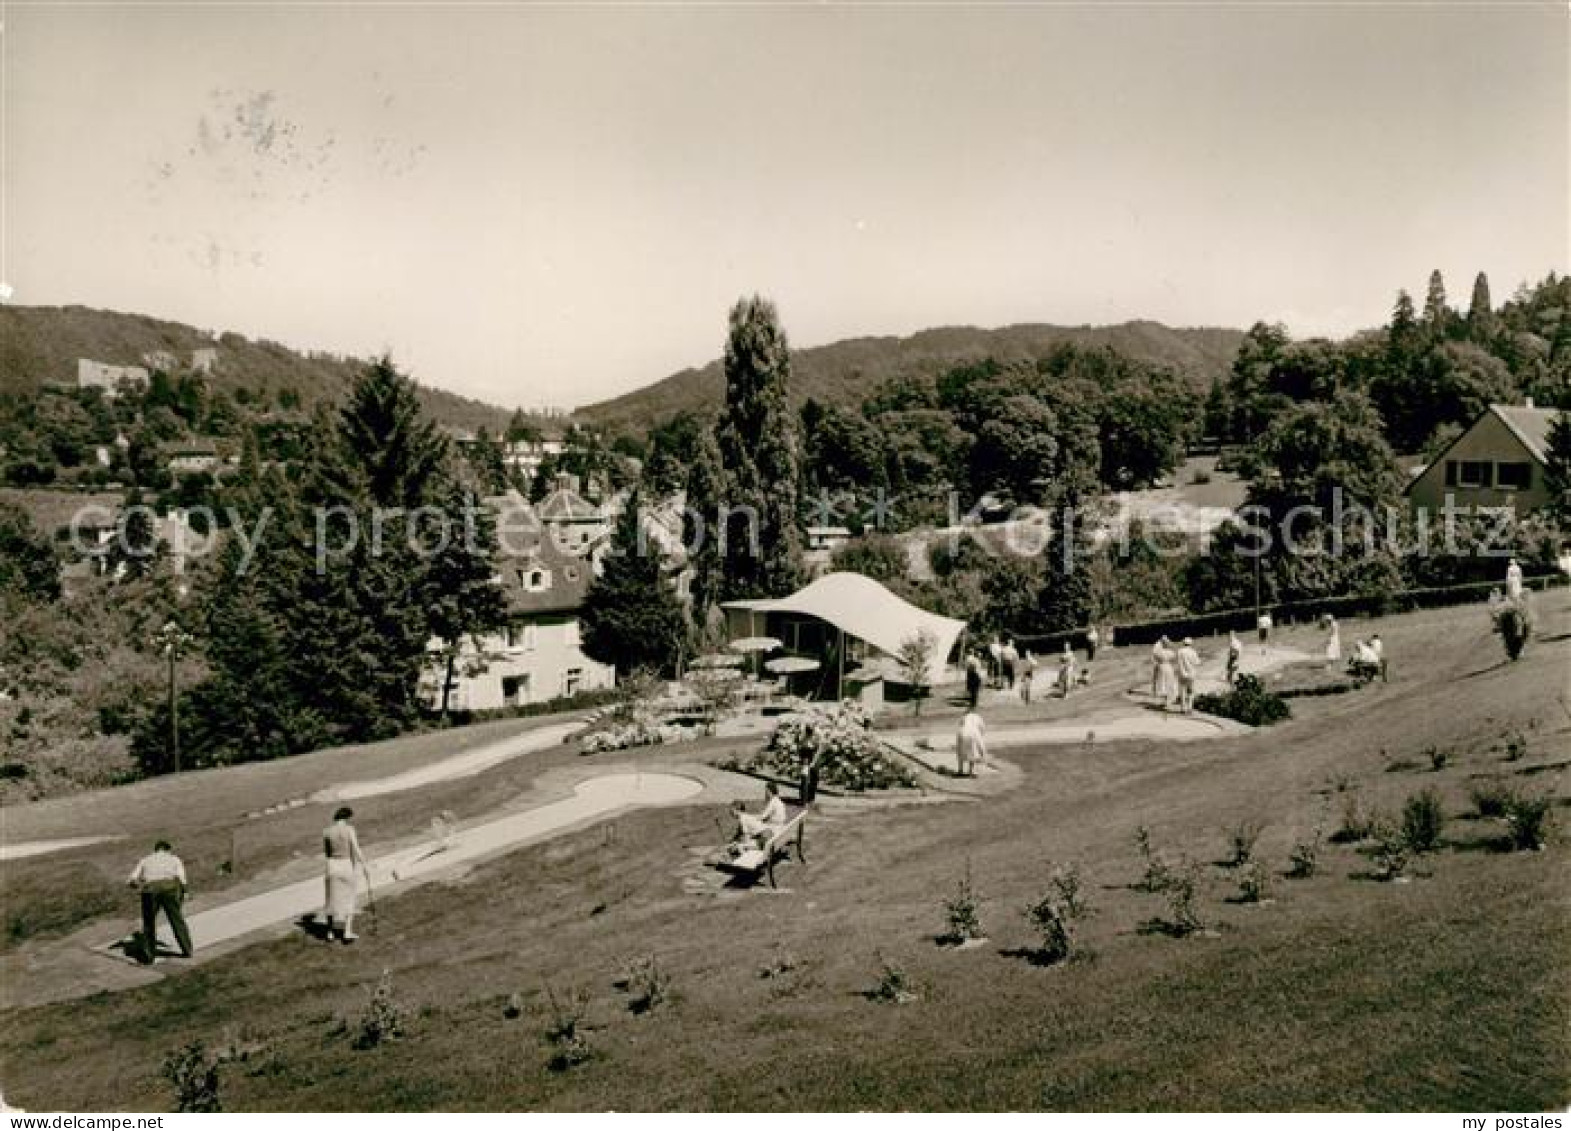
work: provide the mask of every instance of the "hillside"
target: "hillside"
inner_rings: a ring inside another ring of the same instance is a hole
[[[1155,322],[1140,321],[1102,327],[1063,327],[1041,324],[1025,324],[1000,328],[948,327],[929,329],[907,337],[868,337],[793,351],[793,392],[798,401],[812,398],[824,403],[857,404],[885,380],[940,373],[957,365],[989,357],[1003,361],[1040,359],[1062,343],[1091,348],[1106,347],[1137,360],[1169,365],[1182,374],[1202,396],[1214,378],[1228,371],[1243,334],[1227,328],[1170,328]],[[640,429],[676,413],[717,405],[723,396],[722,364],[717,360],[701,368],[683,370],[649,386],[578,410],[579,417],[611,429]]]
[[[0,308],[0,395],[30,391],[55,381],[74,379],[79,357],[117,365],[143,365],[146,353],[166,352],[187,363],[193,350],[216,345],[219,359],[209,378],[214,386],[232,393],[243,388],[271,399],[286,390],[298,394],[304,404],[341,398],[354,380],[359,360],[322,352],[302,352],[268,340],[252,340],[235,333],[225,333],[214,343],[204,332],[190,326],[142,315],[75,306],[55,307],[4,306]],[[496,431],[506,427],[510,411],[425,385],[418,390],[427,412],[443,423],[472,430],[483,426]]]

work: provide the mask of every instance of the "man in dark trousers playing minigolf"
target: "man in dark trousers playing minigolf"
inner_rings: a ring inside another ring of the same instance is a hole
[[[187,881],[183,862],[173,853],[169,842],[161,840],[155,844],[153,852],[139,861],[128,880],[128,885],[139,888],[141,904],[142,930],[142,948],[138,958],[143,964],[152,965],[157,955],[157,914],[161,908],[170,924],[183,957],[190,958],[193,952],[190,934],[182,913],[182,904],[187,890]]]

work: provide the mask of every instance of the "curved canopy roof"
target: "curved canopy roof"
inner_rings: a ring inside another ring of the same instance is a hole
[[[834,572],[823,576],[785,598],[726,602],[726,607],[761,612],[791,613],[816,617],[890,655],[897,655],[902,643],[925,628],[936,640],[929,671],[929,680],[937,683],[957,639],[966,626],[965,622],[931,613],[903,600],[875,580],[854,572]]]

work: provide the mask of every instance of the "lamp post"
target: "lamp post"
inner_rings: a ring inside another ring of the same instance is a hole
[[[168,659],[168,701],[170,724],[170,747],[172,770],[176,773],[180,772],[181,766],[176,677],[176,663],[180,650],[193,640],[172,618],[153,636],[154,643]]]

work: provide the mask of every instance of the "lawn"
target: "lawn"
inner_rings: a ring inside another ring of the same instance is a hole
[[[1488,779],[1556,797],[1563,826],[1571,750],[1571,599],[1563,592],[1540,598],[1540,633],[1521,662],[1507,665],[1479,607],[1421,612],[1377,622],[1393,662],[1391,683],[1293,703],[1294,719],[1269,730],[1211,743],[1048,746],[1006,753],[1023,770],[1017,789],[984,797],[877,806],[831,801],[808,829],[809,864],[782,867],[783,892],[692,894],[683,887],[700,850],[718,844],[722,804],[647,810],[516,852],[378,906],[378,932],[348,950],[293,937],[269,940],[133,989],[8,1012],[0,1039],[0,1084],[11,1102],[47,1109],[168,1109],[173,1095],[159,1068],[166,1054],[192,1038],[237,1052],[221,1073],[224,1106],[247,1109],[1225,1109],[1518,1110],[1563,1108],[1571,1096],[1571,912],[1562,831],[1544,852],[1501,852],[1502,823],[1472,816],[1471,790]],[[1375,881],[1367,844],[1324,842],[1313,878],[1283,879],[1290,849],[1319,825],[1329,839],[1348,803],[1392,813],[1423,787],[1437,791],[1448,814],[1440,850],[1414,860],[1407,884]],[[168,803],[196,819],[198,845],[259,798],[297,787],[300,770],[248,767],[186,782],[152,783],[93,797],[97,817],[149,832]],[[362,826],[368,841],[394,837],[438,807],[472,817],[524,794],[535,774],[578,757],[567,747],[422,794],[367,799]],[[1033,965],[1023,908],[1044,893],[1054,864],[1078,863],[1096,913],[1083,927],[1088,959],[1058,966]],[[1135,889],[1142,867],[1131,836],[1143,824],[1160,850],[1199,861],[1202,933],[1179,939],[1150,926],[1168,912],[1161,897]],[[584,994],[589,1060],[559,1073],[547,1069],[548,987],[562,1000],[574,986]],[[1244,819],[1264,823],[1256,853],[1271,866],[1273,902],[1237,904],[1238,870],[1224,866],[1226,830]],[[970,864],[989,944],[961,951],[936,946],[944,899]],[[292,838],[310,852],[322,814],[311,807],[268,823],[256,868],[288,869]],[[405,1034],[371,1048],[353,1047],[369,991],[386,969]],[[670,1001],[639,1016],[615,983],[630,961],[647,954],[670,979]],[[6,864],[6,884],[53,866],[67,888],[83,868],[119,873],[131,849],[80,849],[53,863]],[[904,971],[917,997],[901,1006],[868,1000],[884,960]],[[22,977],[67,943],[40,937],[13,949],[5,977]],[[1098,699],[1139,678],[1145,650],[1115,652]],[[641,764],[672,765],[725,752],[705,744],[636,753]],[[64,835],[64,819],[20,811],[32,835]],[[1283,641],[1313,650],[1316,633],[1299,628]],[[419,758],[391,743],[382,758]]]

